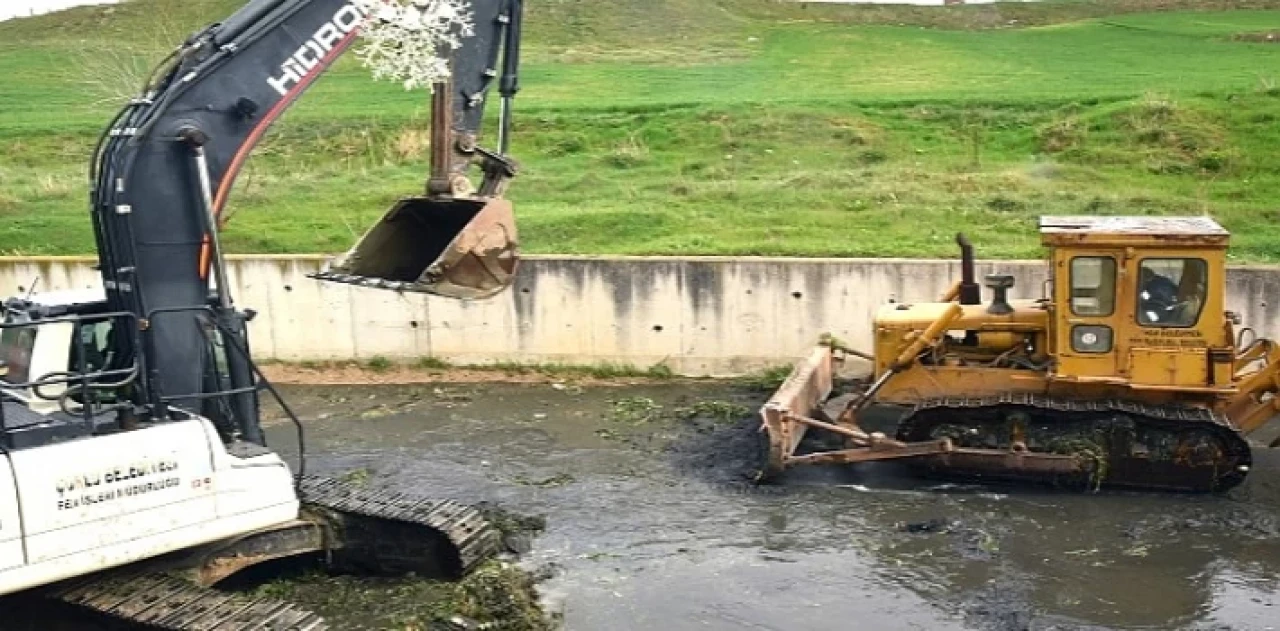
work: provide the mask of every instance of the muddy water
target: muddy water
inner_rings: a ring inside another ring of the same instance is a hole
[[[764,395],[704,384],[580,389],[545,384],[295,389],[286,392],[308,422],[309,465],[318,472],[363,469],[383,483],[443,497],[497,502],[510,509],[547,516],[548,530],[537,539],[527,561],[556,571],[544,587],[549,606],[562,612],[567,629],[1078,629],[1083,628],[1268,629],[1280,626],[1280,455],[1259,450],[1250,480],[1227,496],[1199,497],[1113,493],[1085,495],[949,484],[912,478],[889,465],[799,471],[772,487],[756,490],[741,480],[753,458],[752,420],[726,404],[756,408]],[[269,436],[279,451],[294,454],[290,427],[275,424]],[[709,400],[700,419],[677,412]]]

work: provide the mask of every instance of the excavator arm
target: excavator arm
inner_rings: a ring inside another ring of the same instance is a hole
[[[236,177],[269,127],[355,43],[368,17],[360,6],[343,0],[252,0],[232,15],[193,34],[156,69],[141,95],[122,108],[100,138],[91,169],[91,213],[109,310],[135,314],[143,335],[116,335],[116,355],[142,364],[136,395],[162,417],[167,406],[176,405],[218,416],[210,399],[218,398],[228,423],[249,441],[261,442],[245,329],[246,316],[232,304],[217,235]],[[433,172],[426,197],[403,200],[369,235],[396,240],[393,247],[363,239],[342,261],[337,273],[321,274],[322,279],[467,298],[494,293],[509,284],[516,260],[514,226],[509,204],[499,198],[515,167],[507,156],[512,100],[518,90],[517,72],[522,0],[467,0],[474,31],[456,49],[436,51],[450,59],[451,81],[433,90]],[[495,82],[502,103],[497,152],[476,146],[487,100]],[[243,348],[242,360],[227,352],[225,375],[211,374],[211,348],[231,342]],[[466,169],[477,161],[486,175],[478,196],[467,190]],[[478,282],[466,273],[476,268],[489,272]],[[228,397],[209,394],[229,389],[232,413],[225,410]],[[363,253],[377,249],[376,270]],[[484,224],[480,236],[467,232],[474,222]],[[464,272],[450,275],[450,264]]]

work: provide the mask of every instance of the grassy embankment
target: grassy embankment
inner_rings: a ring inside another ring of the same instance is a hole
[[[1236,233],[1233,256],[1242,261],[1280,262],[1280,45],[1243,40],[1240,35],[1280,29],[1280,2],[1250,2],[1256,10],[1135,12],[1153,9],[1215,9],[1235,3],[1164,0],[1080,1],[949,8],[803,7],[758,0],[568,0],[529,4],[527,55],[513,150],[526,168],[512,188],[526,251],[546,253],[952,256],[955,231],[970,232],[983,256],[1038,256],[1035,217],[1045,213],[1212,213]],[[71,254],[92,252],[84,177],[90,146],[130,77],[145,72],[148,60],[200,24],[227,14],[235,0],[133,0],[117,7],[83,9],[0,25],[0,254]],[[371,80],[349,56],[286,115],[239,181],[226,241],[233,252],[340,252],[398,196],[418,191],[425,175],[425,95]]]

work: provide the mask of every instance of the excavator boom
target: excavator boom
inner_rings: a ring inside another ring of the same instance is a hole
[[[244,321],[235,314],[220,261],[219,227],[237,175],[270,126],[354,44],[367,18],[362,5],[343,0],[253,0],[224,20],[198,31],[161,64],[141,95],[125,106],[107,128],[95,153],[91,205],[101,270],[110,310],[134,312],[147,324],[141,349],[131,348],[128,336],[119,336],[116,356],[147,359],[139,395],[154,405],[202,405],[193,395],[207,389],[207,335],[198,335],[200,314],[209,304],[212,267],[224,327],[246,341]],[[317,275],[325,280],[462,297],[488,296],[510,284],[516,257],[515,227],[510,204],[499,198],[515,167],[507,156],[481,149],[476,142],[494,80],[503,101],[500,144],[509,142],[510,102],[518,90],[517,69],[522,4],[520,0],[469,0],[473,33],[456,49],[438,52],[449,60],[452,80],[434,93],[431,197],[402,199],[330,273]],[[255,403],[242,396],[235,406],[236,430],[257,442]],[[465,170],[474,160],[487,173],[479,196],[462,191]],[[251,378],[245,366],[231,366],[232,388],[246,388]]]

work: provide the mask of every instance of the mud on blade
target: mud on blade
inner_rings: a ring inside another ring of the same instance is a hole
[[[402,291],[433,294],[458,299],[480,299],[490,297],[509,287],[514,278],[519,259],[517,230],[511,201],[498,198],[443,198],[412,197],[400,200],[347,252],[320,272],[309,276],[321,280]]]

